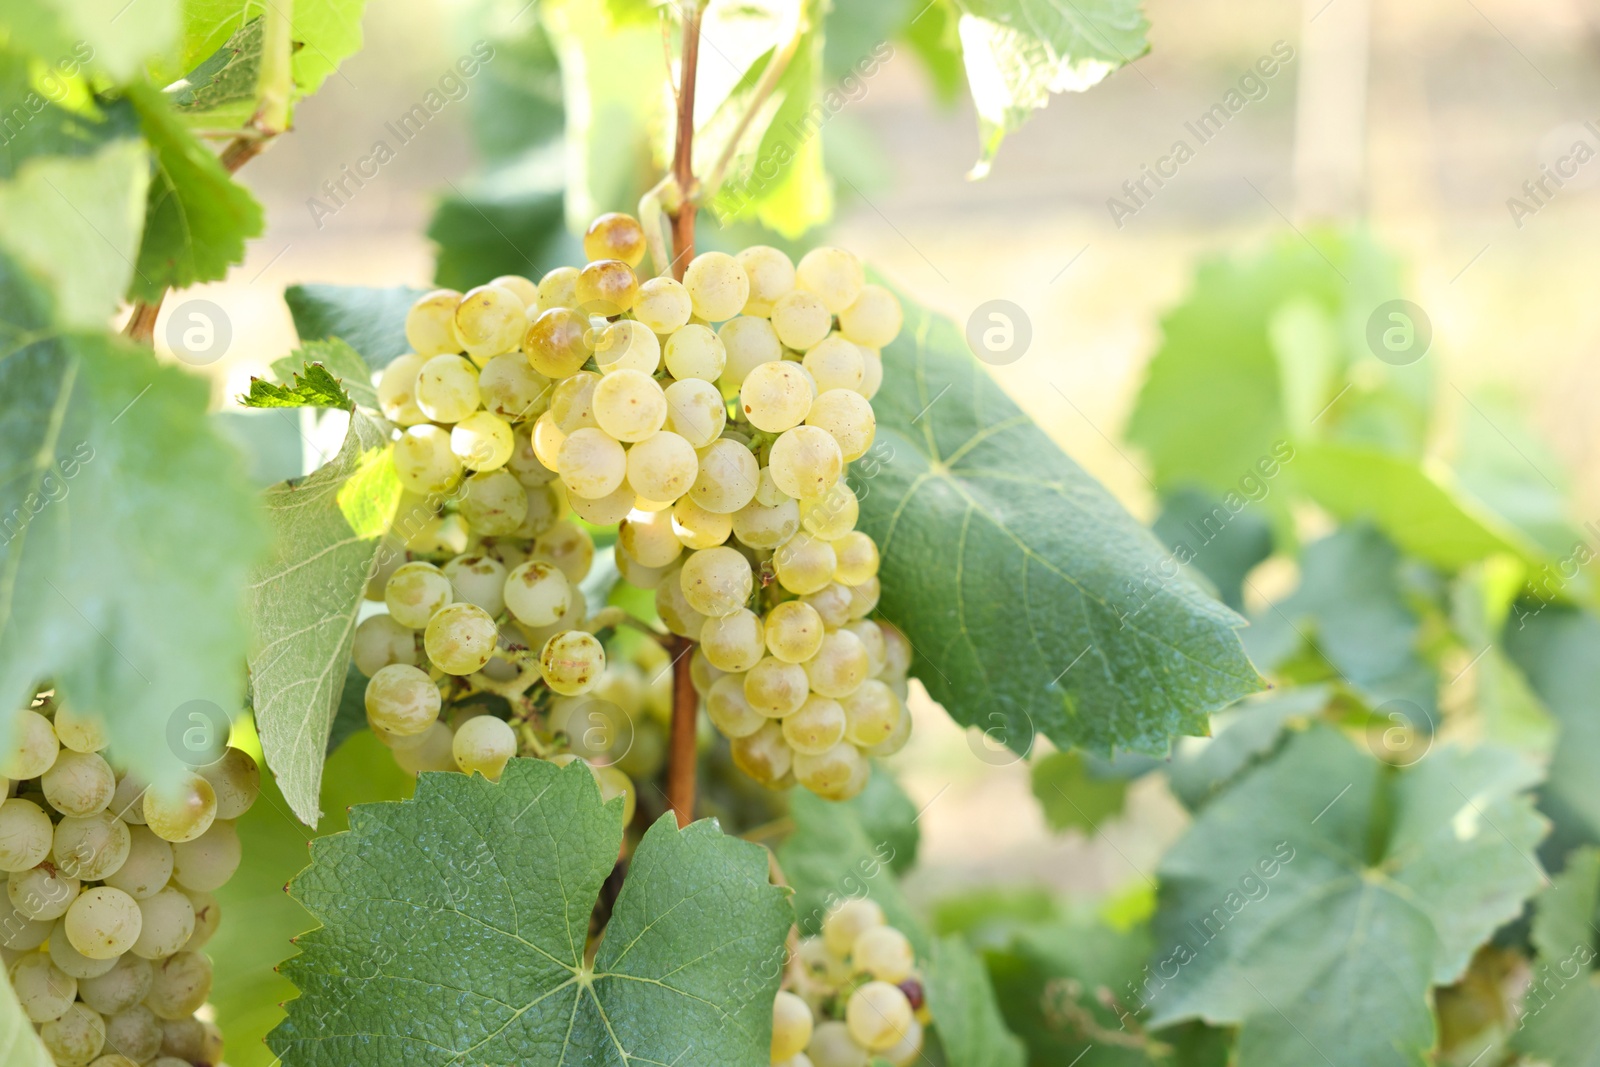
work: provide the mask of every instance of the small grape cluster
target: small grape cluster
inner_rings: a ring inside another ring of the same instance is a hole
[[[876,1058],[897,1067],[908,1067],[919,1059],[928,1015],[912,946],[904,934],[888,925],[878,904],[863,898],[840,902],[824,918],[821,935],[801,941],[788,989],[780,991],[775,999],[771,1052],[772,1067],[865,1067]]]
[[[0,804],[0,870],[7,872],[7,900],[0,923],[0,952],[18,1001],[56,1064],[66,1067],[186,1067],[221,1063],[222,1034],[201,1012],[212,987],[212,963],[200,950],[217,930],[221,912],[213,893],[231,878],[242,858],[235,822],[254,802],[260,791],[260,770],[250,754],[230,747],[219,760],[188,776],[172,794],[148,790],[134,775],[118,774],[104,756],[108,741],[101,724],[47,698],[17,715],[11,748],[0,755],[5,798]]]
[[[900,332],[902,311],[890,291],[867,283],[861,263],[845,250],[819,247],[796,263],[767,246],[697,255],[682,277],[638,278],[647,240],[635,218],[608,213],[585,233],[586,267],[558,267],[537,281],[506,275],[465,293],[438,289],[419,298],[406,317],[409,352],[387,365],[378,382],[379,407],[400,430],[392,457],[406,496],[399,512],[425,516],[403,539],[407,560],[379,575],[387,612],[361,622],[353,659],[368,679],[367,720],[406,770],[476,770],[494,779],[516,753],[552,756],[532,722],[548,707],[524,703],[526,715],[444,713],[447,701],[481,689],[520,699],[536,681],[562,698],[590,693],[606,673],[603,611],[591,618],[578,585],[595,557],[585,527],[618,526],[616,564],[626,582],[655,592],[657,613],[670,632],[702,643],[694,670],[710,719],[730,740],[736,763],[773,788],[798,782],[834,800],[853,796],[867,781],[867,756],[895,752],[910,733],[903,703],[909,649],[899,631],[869,618],[879,598],[877,546],[855,527],[860,503],[842,477],[848,464],[871,449],[877,424],[869,401],[883,379],[879,349]]]

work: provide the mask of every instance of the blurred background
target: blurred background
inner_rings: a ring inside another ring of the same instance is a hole
[[[1401,265],[1405,291],[1429,317],[1440,448],[1448,451],[1448,426],[1473,414],[1468,395],[1511,396],[1572,476],[1573,519],[1600,515],[1600,442],[1589,414],[1600,399],[1600,305],[1588,287],[1600,273],[1600,160],[1563,163],[1579,140],[1600,149],[1600,5],[1579,0],[1410,0],[1382,5],[1362,0],[1148,0],[1151,52],[1088,93],[1060,95],[1005,142],[987,180],[967,180],[978,151],[975,118],[964,88],[948,95],[921,59],[902,46],[823,129],[837,203],[836,220],[800,240],[844,244],[923,303],[963,323],[980,303],[1000,298],[1021,306],[1031,325],[1032,343],[1020,360],[993,370],[1001,385],[1079,462],[1147,522],[1158,506],[1144,455],[1123,436],[1147,363],[1162,342],[1162,315],[1185,299],[1201,259],[1304,241],[1320,223],[1365,223]],[[434,278],[436,248],[426,234],[442,197],[461,197],[482,163],[471,129],[473,94],[447,106],[332,214],[325,190],[470,47],[478,24],[511,34],[536,20],[519,2],[501,9],[432,0],[391,0],[366,12],[366,47],[298,112],[296,128],[240,173],[267,208],[268,230],[228,281],[187,294],[217,301],[233,320],[235,345],[216,371],[219,401],[296,345],[282,291],[287,284],[426,285]],[[912,889],[928,898],[962,883],[1020,879],[1080,892],[1108,891],[1139,882],[1187,820],[1158,775],[1134,782],[1124,812],[1091,831],[1050,832],[1032,795],[1027,766],[923,705],[912,745],[894,763],[923,814],[922,860]],[[1202,144],[1189,127],[1273,55],[1276,73],[1245,83],[1247,102]],[[1127,192],[1182,139],[1195,149],[1171,177]],[[1560,164],[1576,174],[1533,195],[1523,188]],[[509,108],[492,121],[514,129],[520,114]],[[705,214],[701,233],[714,243],[717,221]]]

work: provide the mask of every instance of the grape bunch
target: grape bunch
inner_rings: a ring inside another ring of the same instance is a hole
[[[921,1057],[924,1025],[928,1020],[921,981],[916,973],[913,948],[904,934],[888,925],[878,904],[864,898],[842,901],[824,918],[821,935],[801,941],[788,985],[775,998],[771,1051],[772,1067],[864,1067],[877,1058],[897,1067],[908,1067]]]
[[[840,248],[817,248],[795,264],[781,251],[765,246],[695,256],[679,280],[635,274],[647,251],[643,228],[629,215],[609,214],[596,219],[584,236],[585,267],[558,267],[537,280],[505,275],[470,291],[434,290],[415,301],[404,324],[411,351],[386,366],[378,381],[379,406],[398,431],[392,462],[406,493],[398,550],[370,588],[388,607],[356,630],[353,659],[365,676],[367,721],[407,770],[475,770],[495,779],[512,755],[576,756],[573,731],[553,729],[555,714],[593,691],[607,675],[602,631],[616,622],[603,607],[591,617],[580,586],[596,554],[589,531],[616,526],[614,560],[624,581],[655,593],[657,615],[672,634],[702,643],[694,663],[706,710],[746,772],[773,788],[799,783],[837,800],[856,794],[867,779],[867,756],[896,751],[910,732],[903,702],[909,648],[897,630],[869,618],[879,599],[877,547],[856,525],[859,502],[842,475],[872,447],[876,426],[870,399],[883,379],[879,349],[901,329],[901,309],[891,292],[866,282],[860,261]],[[485,691],[504,697],[510,712],[487,712],[470,698]],[[618,772],[585,757],[609,789],[622,789]]]
[[[0,806],[0,869],[7,873],[7,901],[0,908],[0,949],[16,998],[56,1064],[62,1067],[186,1067],[221,1063],[223,1037],[202,1009],[212,988],[212,962],[200,951],[219,927],[220,909],[213,894],[236,872],[241,856],[235,821],[251,807],[260,791],[260,770],[250,754],[230,747],[219,760],[189,775],[171,795],[148,789],[134,776],[116,771],[104,755],[108,743],[101,723],[47,698],[18,713],[11,747],[0,755],[0,783],[6,786]]]

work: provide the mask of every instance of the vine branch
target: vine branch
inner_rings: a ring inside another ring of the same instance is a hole
[[[699,3],[684,3],[683,8],[683,40],[679,90],[677,94],[676,143],[671,175],[677,188],[677,204],[668,206],[672,224],[673,246],[672,273],[681,280],[688,261],[693,258],[697,209],[697,190],[693,168],[694,107],[702,10]]]

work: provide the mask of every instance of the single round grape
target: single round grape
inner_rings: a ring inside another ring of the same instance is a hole
[[[376,614],[364,620],[357,626],[352,645],[352,659],[358,670],[365,676],[369,677],[383,667],[395,663],[414,665],[419,661],[414,632],[398,623],[389,614]]]
[[[727,356],[723,341],[707,326],[697,323],[689,323],[674,330],[664,345],[664,363],[670,374],[677,380],[702,380],[713,383],[720,377],[726,364]]]
[[[98,752],[106,748],[109,742],[104,722],[99,716],[78,712],[66,705],[57,708],[53,721],[53,727],[61,746],[79,753]]]
[[[174,879],[182,889],[198,892],[211,892],[224,886],[237,870],[241,859],[241,846],[235,823],[219,820],[204,834],[192,841],[173,845]]]
[[[481,670],[492,658],[498,641],[498,628],[491,616],[482,608],[470,603],[453,603],[440,610],[429,620],[424,637],[425,650],[431,663],[447,674],[462,676]]]
[[[682,544],[674,532],[671,512],[664,511],[652,513],[638,513],[623,520],[618,528],[618,545],[626,555],[648,567],[664,567],[673,562],[682,553]]]
[[[561,266],[551,270],[538,280],[539,297],[538,308],[540,313],[556,308],[573,309],[578,306],[576,295],[576,285],[579,274],[578,268],[570,266]]]
[[[28,800],[13,797],[0,804],[0,871],[17,872],[29,870],[43,861],[51,852],[54,829],[49,815],[38,805]]]
[[[725,427],[727,415],[724,399],[716,387],[709,382],[694,378],[673,382],[664,390],[667,406],[665,429],[681,436],[695,448],[705,448],[717,440]]]
[[[668,430],[662,430],[634,445],[628,452],[628,484],[639,495],[651,500],[675,502],[691,488],[699,474],[699,458],[692,444],[678,433]]]
[[[719,252],[706,252],[698,255],[690,262],[684,273],[683,282],[690,295],[694,315],[708,322],[720,322],[738,315],[749,298],[750,284],[744,270],[732,256]]]
[[[452,601],[453,593],[449,579],[433,564],[423,561],[411,561],[398,568],[391,577],[385,592],[385,602],[394,621],[405,628],[416,630],[424,628],[432,615]]]
[[[539,659],[539,670],[548,687],[559,694],[573,695],[585,692],[592,688],[603,672],[606,660],[603,647],[593,635],[581,630],[569,630],[552,636],[543,647]]]
[[[555,485],[540,485],[525,489],[526,504],[522,521],[512,536],[519,539],[534,539],[550,530],[562,516],[569,501],[558,490]]]
[[[802,937],[795,953],[801,977],[801,986],[806,989],[817,987],[830,993],[834,988],[844,985],[851,978],[851,968],[847,959],[830,951],[827,947],[822,936]]]
[[[795,754],[794,773],[800,784],[824,799],[839,801],[847,799],[857,794],[865,783],[865,776],[869,771],[869,766],[859,750],[847,741],[842,741],[820,754]]]
[[[589,326],[587,315],[567,307],[554,307],[541,313],[527,328],[522,343],[522,348],[532,369],[550,380],[563,379],[577,372],[589,358],[589,350],[585,341]],[[541,304],[544,300],[541,282]]]
[[[0,776],[13,780],[23,780],[36,778],[48,771],[55,762],[60,749],[60,743],[49,720],[36,712],[29,710],[19,710],[13,719],[10,744],[0,761]]]
[[[124,1057],[136,1064],[147,1062],[162,1051],[163,1033],[161,1022],[150,1010],[141,1004],[105,1019],[106,1047],[117,1050],[116,1055]],[[103,1061],[97,1059],[91,1067],[98,1067]]]
[[[867,653],[859,638],[847,630],[837,630],[826,634],[818,651],[804,666],[813,691],[825,696],[840,698],[847,696],[867,679],[869,663]]]
[[[600,332],[595,347],[595,360],[604,376],[622,370],[633,370],[648,375],[654,373],[660,365],[662,353],[660,342],[656,335],[640,322],[625,319],[607,324]]]
[[[731,739],[746,737],[758,731],[769,721],[767,717],[753,707],[745,697],[743,687],[743,676],[739,674],[727,674],[712,683],[705,695],[705,704],[708,716],[719,731]]]
[[[556,563],[572,583],[582,582],[593,563],[595,552],[593,540],[583,529],[568,521],[563,520],[554,524],[548,531],[537,538],[534,547],[534,553],[537,557]]]
[[[210,993],[212,982],[212,962],[202,953],[181,951],[154,964],[152,989],[145,1003],[158,1016],[168,1021],[191,1016],[204,1004]]]
[[[887,664],[887,647],[882,631],[875,621],[862,619],[849,622],[842,629],[854,634],[861,642],[867,656],[868,663],[867,672],[868,676],[877,676]]]
[[[422,367],[418,376],[416,390],[416,404],[431,420],[441,423],[455,423],[479,408],[478,371],[471,361],[460,355],[444,354],[432,357]]]
[[[742,543],[752,548],[764,550],[774,550],[792,538],[800,528],[800,507],[798,501],[785,497],[779,505],[768,507],[755,498],[732,516],[733,535]]]
[[[517,620],[529,626],[546,626],[554,624],[568,611],[572,598],[572,588],[567,576],[556,564],[542,560],[532,560],[513,569],[507,576],[503,589],[506,606]]]
[[[869,615],[877,606],[881,592],[881,583],[877,577],[873,577],[853,587],[847,587],[850,598],[849,619],[862,619]]]
[[[638,497],[632,486],[625,481],[608,496],[593,500],[572,495],[568,501],[572,511],[585,521],[596,526],[610,526],[621,521],[634,510]]]
[[[451,289],[437,289],[424,294],[408,310],[405,322],[405,337],[413,352],[425,359],[443,353],[456,353],[461,351],[454,332],[453,320],[463,294]]]
[[[803,366],[812,375],[820,394],[836,389],[854,390],[859,388],[864,374],[864,361],[859,349],[840,335],[831,335],[811,348],[804,357]]]
[[[737,395],[745,379],[754,368],[765,363],[784,360],[784,349],[771,323],[767,319],[741,316],[724,323],[718,330],[718,336],[726,352],[726,363],[717,382],[728,396]]]
[[[594,392],[601,379],[601,375],[588,371],[580,371],[556,384],[553,390],[549,409],[552,417],[563,434],[570,434],[581,428],[600,426],[593,409]]]
[[[863,376],[862,383],[857,390],[865,399],[871,400],[881,388],[884,372],[881,355],[876,349],[861,347],[863,359]]]
[[[55,922],[52,927],[46,948],[52,959],[61,970],[82,982],[106,973],[115,966],[117,957],[98,959],[87,957],[75,948],[68,937],[64,922]]]
[[[785,347],[799,351],[807,350],[827,337],[832,326],[832,315],[819,295],[804,290],[794,290],[781,297],[773,306],[770,321],[777,335]]]
[[[661,386],[648,374],[637,370],[623,369],[607,373],[595,387],[593,403],[595,416],[601,429],[617,440],[631,443],[641,441],[660,430],[665,423],[668,405]]]
[[[537,419],[531,431],[530,438],[533,451],[539,464],[554,472],[559,471],[559,451],[565,440],[566,435],[559,427],[551,413],[547,411]]]
[[[147,824],[152,831],[168,842],[175,843],[193,840],[209,829],[215,818],[217,803],[215,791],[208,781],[197,775],[190,775],[172,792],[146,791],[143,807]],[[368,683],[368,709],[372,704],[372,689],[388,671],[405,671],[421,674],[416,668],[396,665],[382,670]]]
[[[765,621],[765,638],[768,649],[774,657],[786,663],[801,664],[815,655],[820,648],[825,635],[824,622],[814,607],[801,601],[784,601],[770,610]]]
[[[631,822],[636,810],[637,798],[636,787],[626,773],[613,766],[590,766],[600,790],[602,802],[608,802],[619,797],[623,800],[622,823],[625,827]]]
[[[704,510],[730,515],[743,507],[752,499],[759,480],[759,467],[755,458],[748,448],[736,441],[724,438],[714,441],[700,452],[699,472],[689,494]],[[795,433],[804,426],[787,432]]]
[[[42,775],[41,784],[45,797],[55,809],[65,815],[84,816],[100,811],[109,805],[116,789],[116,777],[109,764],[97,753],[79,753],[68,750],[60,754],[52,767]]]
[[[808,697],[799,709],[781,720],[785,739],[796,753],[815,755],[826,751],[844,738],[846,727],[845,711],[838,701],[815,693]]]
[[[669,335],[688,324],[692,314],[692,305],[687,290],[674,278],[663,276],[646,280],[640,285],[633,309],[633,314],[637,320],[658,335]]]
[[[463,602],[477,606],[491,616],[498,616],[504,608],[503,588],[507,571],[505,566],[493,557],[481,553],[460,555],[446,563],[441,570],[451,586],[453,603]],[[384,616],[374,616],[362,623],[362,627]],[[362,629],[358,627],[356,640],[359,647]],[[394,662],[412,662],[397,658]]]
[[[492,715],[482,715],[466,721],[455,733],[452,745],[452,754],[457,766],[468,775],[477,772],[492,781],[498,781],[510,759],[515,755],[517,746],[515,732],[507,722]]]
[[[414,775],[426,771],[451,771],[459,769],[453,754],[453,735],[451,730],[444,722],[435,722],[420,737],[416,744],[393,749],[394,760],[402,770]],[[197,946],[191,944],[185,947],[193,948]]]
[[[78,982],[57,967],[46,953],[29,953],[14,963],[9,971],[12,988],[21,1007],[30,1020],[36,1023],[46,1022],[61,1017],[74,1002],[77,996]]]
[[[453,329],[460,348],[476,361],[516,349],[527,326],[526,302],[510,289],[490,284],[470,289],[458,304],[453,316]],[[439,419],[450,423],[456,419]]]
[[[416,403],[416,385],[418,376],[428,357],[408,352],[392,361],[382,370],[377,389],[379,407],[385,418],[403,427],[410,426],[427,421],[427,417]]]
[[[538,285],[533,281],[520,275],[502,275],[490,280],[489,285],[508,290],[514,294],[525,310],[536,305],[539,298]]]
[[[193,934],[195,921],[192,901],[179,889],[169,886],[146,898],[136,901],[142,920],[137,937],[129,949],[134,955],[151,960],[165,959],[180,951]]]
[[[43,864],[28,870],[10,873],[7,882],[7,892],[12,905],[27,918],[39,921],[54,920],[63,916],[81,890],[80,880],[56,870],[52,865]]]
[[[810,1041],[813,1029],[813,1018],[810,1008],[803,999],[791,992],[779,991],[776,995],[774,1005],[770,1060],[776,1063],[802,1052]]]
[[[710,618],[701,630],[701,648],[712,665],[723,672],[741,673],[747,671],[760,661],[765,652],[764,627],[761,617],[748,609],[740,607],[737,611],[719,618]]]
[[[753,576],[749,562],[736,550],[725,546],[693,552],[685,562],[680,577],[685,598],[693,609],[711,619],[737,612],[749,598],[753,590]]]
[[[119,778],[116,791],[108,810],[131,825],[144,825],[145,821],[143,814],[143,797],[147,787],[145,783],[130,772]]]
[[[784,739],[780,724],[769,720],[755,731],[745,736],[730,739],[730,751],[734,762],[743,772],[762,785],[776,787],[790,772],[794,755]]]
[[[397,664],[382,668],[369,680],[365,693],[365,708],[369,722],[376,727],[401,736],[415,736],[426,730],[438,717],[441,705],[439,689],[425,671],[409,665]],[[173,840],[165,834],[160,835]]]
[[[59,1018],[44,1023],[39,1032],[40,1039],[58,1067],[85,1067],[98,1056],[105,1043],[105,1025],[101,1016],[83,1004],[72,1004]]]
[[[865,971],[875,979],[896,986],[911,975],[914,963],[913,949],[905,934],[885,924],[865,929],[857,938],[851,951],[851,959],[856,969]]]
[[[624,313],[631,309],[637,297],[638,283],[636,275],[628,264],[618,259],[603,259],[588,263],[579,273],[576,286],[577,306],[588,314],[610,317]]]
[[[856,586],[876,576],[881,561],[876,544],[869,535],[860,531],[851,531],[832,543],[836,557],[834,580],[847,586]]]
[[[463,467],[451,449],[449,432],[430,423],[408,427],[396,442],[393,451],[393,462],[396,473],[403,487],[413,493],[424,496],[448,492],[460,478]]]
[[[106,878],[121,868],[130,854],[131,837],[128,825],[104,810],[85,817],[65,816],[55,828],[51,855],[58,869],[83,881],[98,881]]]
[[[518,422],[535,418],[548,406],[551,389],[550,380],[532,368],[524,354],[509,352],[489,359],[480,372],[478,386],[482,405],[486,412],[511,422]]]
[[[755,709],[771,718],[781,718],[797,711],[810,693],[805,670],[799,665],[788,663],[770,656],[762,659],[745,675],[743,685],[746,698]]]
[[[525,426],[514,429],[514,441],[512,457],[507,461],[506,469],[512,472],[525,487],[534,488],[547,485],[557,478],[556,472],[544,465],[534,447],[532,436],[533,427]]]
[[[838,312],[841,332],[851,341],[870,348],[880,349],[894,340],[902,327],[903,315],[899,301],[890,291],[876,284],[865,284],[853,303]]]
[[[854,492],[841,480],[819,497],[811,498],[801,501],[799,509],[801,522],[806,531],[817,537],[834,543],[853,530],[859,515],[859,502]]]
[[[871,1058],[870,1053],[853,1039],[844,1021],[826,1021],[817,1025],[807,1050],[814,1067],[867,1067]]]
[[[462,419],[452,428],[450,436],[452,451],[466,469],[474,471],[491,471],[503,467],[510,457],[514,443],[512,427],[503,419],[486,411],[477,411]]]
[[[805,254],[796,266],[796,285],[821,297],[830,313],[837,314],[849,308],[860,296],[865,286],[865,272],[860,260],[852,253],[846,250],[832,247],[818,247]]]
[[[631,267],[636,267],[643,260],[646,250],[646,239],[642,228],[636,219],[627,214],[612,212],[597,216],[584,233],[583,246],[586,257],[591,260],[613,259],[622,261]]]
[[[876,420],[870,402],[858,393],[847,389],[831,389],[821,393],[812,404],[805,421],[807,425],[826,431],[837,442],[845,463],[863,457],[870,448],[875,438]]]
[[[459,501],[460,514],[476,533],[486,536],[506,536],[516,533],[527,514],[527,492],[514,476],[503,469],[478,472],[469,476],[463,484]]]
[[[106,960],[115,958],[130,950],[140,935],[142,919],[140,903],[126,893],[111,887],[97,886],[84,891],[73,902],[63,919],[66,936],[76,951],[91,959]]]
[[[200,773],[213,787],[217,800],[217,819],[235,820],[249,810],[260,794],[260,769],[253,757],[241,749],[228,747],[220,760],[201,769]]]
[[[561,446],[557,466],[570,493],[590,499],[602,498],[615,491],[622,483],[626,475],[626,454],[622,444],[598,428],[583,428],[568,436]]]
[[[215,1025],[194,1017],[172,1020],[158,1020],[158,1031],[161,1035],[161,1051],[165,1056],[175,1058],[186,1063],[217,1064],[221,1062],[222,1043],[220,1034]]]
[[[913,1019],[913,1013],[907,997],[897,986],[884,981],[874,980],[860,987],[852,994],[846,1008],[846,1020],[851,1036],[864,1047],[874,1051],[879,1051],[895,1045],[907,1032]]]
[[[165,887],[174,870],[173,846],[143,826],[130,827],[130,843],[128,855],[120,867],[104,879],[106,884],[123,891],[136,900],[146,899]]]
[[[656,589],[654,600],[657,614],[670,632],[697,641],[707,618],[691,606],[685,597],[679,573],[682,567],[672,565]]]
[[[851,589],[838,583],[829,583],[819,590],[803,595],[802,600],[816,610],[823,621],[824,625],[830,629],[836,629],[844,626],[850,621]]]
[[[675,503],[672,509],[673,531],[685,547],[692,549],[706,549],[725,543],[733,526],[733,516],[706,510],[689,497],[684,497]]]
[[[735,259],[745,271],[749,280],[750,292],[742,312],[749,316],[769,317],[777,300],[795,287],[795,270],[791,260],[784,252],[771,246],[757,245],[745,248],[735,254]]]
[[[773,563],[779,583],[790,592],[801,595],[817,592],[831,583],[836,566],[836,557],[831,543],[801,530],[776,550],[773,557]]]
[[[78,980],[78,993],[84,1003],[99,1013],[110,1015],[126,1010],[142,1002],[149,992],[153,978],[153,971],[149,961],[129,953],[117,959],[109,970],[96,977]]]
[[[886,918],[880,905],[867,897],[845,899],[839,902],[824,916],[822,924],[822,940],[828,951],[837,957],[848,958],[857,940],[864,931],[886,925]]]
[[[776,433],[790,429],[804,421],[812,403],[811,388],[794,362],[780,361],[759,364],[744,377],[739,394],[740,406],[747,420],[759,430]]]
[[[891,695],[895,697],[900,712],[895,721],[892,731],[887,738],[873,745],[858,745],[864,755],[876,758],[882,758],[893,755],[903,749],[912,732],[912,716],[905,706],[904,679],[897,683],[903,688],[897,691],[891,684]]]
[[[0,946],[14,954],[31,950],[44,943],[56,924],[53,920],[35,920],[30,918],[8,900],[0,898]]]
[[[842,450],[831,434],[816,426],[802,425],[783,432],[771,446],[769,465],[775,482],[784,493],[797,499],[820,497],[839,480],[844,464]]]

